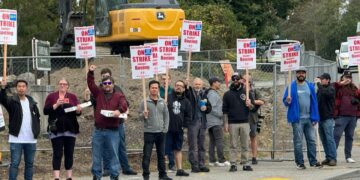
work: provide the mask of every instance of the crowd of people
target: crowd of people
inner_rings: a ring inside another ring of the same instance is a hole
[[[210,88],[204,88],[203,80],[199,78],[194,78],[193,82],[177,80],[172,87],[170,74],[161,76],[161,82],[152,79],[148,84],[148,95],[145,102],[141,102],[138,109],[139,119],[144,125],[144,141],[142,163],[142,177],[146,180],[150,177],[150,162],[154,143],[156,148],[158,177],[163,180],[172,180],[166,173],[175,172],[177,176],[190,176],[183,168],[182,148],[184,143],[184,137],[186,133],[189,150],[188,157],[191,167],[191,173],[210,172],[209,166],[216,167],[228,166],[230,172],[236,172],[238,164],[242,165],[242,171],[253,171],[252,165],[258,164],[257,157],[257,142],[256,137],[259,130],[259,113],[261,106],[266,103],[261,94],[254,86],[251,75],[234,73],[231,79],[232,83],[229,88],[222,96],[220,92],[221,80],[216,77],[208,79]],[[306,169],[303,156],[303,136],[306,141],[308,161],[311,167],[321,168],[325,165],[332,166],[337,166],[337,150],[341,136],[345,131],[345,157],[347,163],[356,163],[351,154],[354,133],[357,118],[360,114],[360,91],[352,81],[352,75],[350,71],[345,71],[338,82],[331,83],[331,76],[327,73],[322,74],[312,82],[306,80],[306,67],[300,67],[296,72],[296,78],[284,91],[283,102],[287,109],[287,119],[293,130],[293,140],[295,161],[297,169]],[[101,70],[101,84],[96,84],[95,78],[96,65],[91,65],[87,75],[88,88],[84,95],[84,99],[92,103],[94,111],[94,128],[92,132],[92,165],[91,170],[94,180],[98,180],[105,176],[110,176],[110,180],[118,180],[121,170],[124,175],[137,175],[136,171],[131,168],[128,161],[125,137],[125,119],[122,115],[128,113],[129,104],[121,88],[115,84],[111,71],[106,68]],[[15,84],[16,94],[10,97],[7,92],[7,83],[4,78],[1,83],[0,103],[6,108],[9,114],[9,136],[11,164],[9,170],[9,180],[16,180],[22,154],[24,154],[25,167],[24,180],[31,180],[33,176],[33,167],[37,141],[40,131],[40,114],[35,100],[27,94],[28,84],[26,80],[17,80]],[[56,91],[47,96],[43,111],[48,117],[48,130],[53,152],[52,158],[53,176],[55,180],[59,180],[62,159],[63,155],[67,180],[72,180],[73,155],[76,139],[79,129],[77,118],[82,113],[82,108],[76,95],[68,92],[70,84],[67,79],[61,78],[58,82]],[[325,160],[319,162],[316,157],[316,129],[319,134],[325,153]],[[230,150],[229,158],[225,159],[224,146],[224,132],[229,134],[230,139],[228,143]],[[205,148],[206,130],[209,137],[209,147]],[[249,142],[251,150],[251,160],[248,154]],[[209,160],[205,160],[207,149]],[[239,148],[241,153],[239,162],[238,157]],[[245,86],[247,79],[250,86]],[[67,109],[74,107],[73,112]]]

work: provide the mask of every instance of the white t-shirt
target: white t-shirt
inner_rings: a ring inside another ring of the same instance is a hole
[[[37,141],[34,137],[32,130],[32,121],[30,109],[29,101],[26,97],[24,100],[20,100],[22,108],[23,117],[21,126],[20,131],[18,135],[18,137],[11,135],[9,135],[9,143],[37,143]]]

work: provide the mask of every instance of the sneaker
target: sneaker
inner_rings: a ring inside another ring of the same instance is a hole
[[[235,165],[231,165],[230,170],[228,171],[232,172],[236,172],[237,170],[237,166]]]
[[[189,173],[188,173],[181,169],[179,169],[178,171],[177,169],[176,176],[189,176]]]
[[[230,166],[232,164],[228,161],[226,161],[224,162],[225,166]]]
[[[205,167],[201,167],[199,168],[200,172],[210,172],[210,169],[204,166]]]
[[[243,171],[253,171],[252,167],[249,165],[244,165],[243,167]]]
[[[99,177],[93,176],[93,180],[101,180],[101,177]]]
[[[329,166],[336,166],[337,165],[337,161],[333,159],[329,161],[331,162],[328,163]]]
[[[200,169],[196,167],[197,168],[192,168],[191,172],[194,173],[199,173],[200,171]]]
[[[302,170],[306,169],[306,166],[303,164],[298,164],[297,167],[297,169]]]
[[[119,180],[118,176],[113,177],[111,176],[110,175],[110,180]]]
[[[175,173],[176,171],[176,170],[175,166],[171,166],[173,167],[169,167],[168,172],[171,173]]]
[[[215,162],[215,163],[213,162],[209,162],[209,166],[212,167],[214,167],[216,164],[217,163],[219,162]]]
[[[159,177],[159,180],[172,180],[172,178],[171,178],[166,175],[165,175],[161,177]]]
[[[356,161],[355,160],[351,158],[347,158],[346,161],[348,163],[355,163]]]
[[[123,174],[126,175],[137,175],[137,172],[131,169],[127,171],[123,171]]]
[[[258,164],[258,162],[256,158],[257,157],[253,157],[252,160],[252,164],[254,165]]]
[[[323,165],[329,165],[330,161],[329,159],[326,159],[320,163]]]
[[[216,162],[215,165],[217,167],[224,167],[226,165],[224,163]]]
[[[310,166],[314,168],[321,168],[324,166],[319,162],[314,163],[316,164],[310,165]]]

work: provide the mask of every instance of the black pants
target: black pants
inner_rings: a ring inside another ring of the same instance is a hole
[[[53,150],[53,160],[52,162],[53,166],[53,170],[60,170],[61,164],[62,156],[64,153],[65,169],[67,170],[71,170],[73,165],[73,155],[74,151],[75,143],[76,138],[74,137],[61,136],[53,139],[51,139],[52,146]]]
[[[144,133],[144,138],[143,157],[142,165],[143,171],[143,176],[147,178],[150,174],[149,168],[152,151],[153,146],[155,143],[156,148],[157,158],[158,162],[157,163],[159,173],[159,177],[162,177],[166,175],[165,162],[164,154],[165,150],[165,134],[163,133]]]

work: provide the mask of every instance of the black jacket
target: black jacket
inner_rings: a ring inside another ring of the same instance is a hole
[[[190,101],[193,112],[192,110],[192,119],[188,125],[195,124],[196,121],[195,116],[196,113],[195,108],[200,108],[199,103],[196,99],[196,97],[195,92],[191,86],[188,89],[186,86],[185,94],[186,98]],[[206,114],[210,113],[212,109],[211,105],[207,98],[207,96],[204,90],[200,90],[200,96],[201,100],[205,100],[207,101],[206,104],[207,110],[201,113],[202,115],[202,119],[204,120],[202,126],[204,128],[206,128]]]
[[[318,88],[317,97],[318,103],[318,107],[320,116],[320,120],[323,121],[328,119],[333,118],[334,114],[335,98],[336,93],[335,89],[332,85],[328,85],[324,86],[319,83],[317,84]]]
[[[250,110],[246,105],[246,93],[245,89],[241,86],[238,88],[234,88],[236,87],[232,84],[231,83],[230,90],[225,93],[223,97],[223,108],[222,106],[223,113],[228,115],[228,122],[229,124],[242,123],[248,123],[249,112]],[[254,105],[254,101],[253,96],[249,96],[249,97],[251,101]],[[254,111],[256,111],[255,108]]]
[[[169,122],[169,127],[168,131],[173,132],[177,132],[182,131],[183,127],[187,128],[190,121],[191,121],[192,117],[192,109],[190,101],[185,97],[184,92],[182,96],[177,96],[175,91],[174,91],[169,95],[168,99],[168,103],[169,117],[170,121]]]
[[[19,97],[17,95],[11,96],[13,97],[8,97],[5,89],[1,89],[0,98],[0,102],[6,109],[9,115],[9,134],[18,137],[21,128],[23,116],[21,104]],[[27,98],[29,102],[30,110],[32,118],[32,131],[35,139],[38,139],[37,138],[40,133],[40,116],[37,104],[31,96],[26,95]]]

